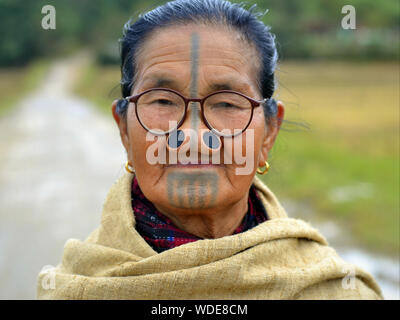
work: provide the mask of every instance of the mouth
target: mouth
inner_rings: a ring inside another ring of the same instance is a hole
[[[186,164],[180,163],[179,161],[175,164],[168,164],[164,166],[167,168],[180,168],[184,169],[199,168],[203,169],[212,168],[222,167],[223,166],[222,164],[204,163],[205,164],[199,163],[192,163],[190,162]]]

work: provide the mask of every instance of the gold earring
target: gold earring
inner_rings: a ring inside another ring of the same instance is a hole
[[[135,170],[130,167],[129,162],[130,161],[126,161],[125,166],[126,171],[129,173],[134,174],[135,172]]]
[[[261,170],[259,169],[258,168],[256,172],[259,174],[263,175],[267,173],[269,170],[270,166],[268,162],[266,160],[265,163],[265,169]]]

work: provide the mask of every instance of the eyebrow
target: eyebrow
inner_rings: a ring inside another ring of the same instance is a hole
[[[247,82],[245,82],[237,80],[234,81],[230,80],[221,80],[223,81],[212,83],[209,87],[209,88],[211,92],[223,90],[230,90],[240,92],[245,94],[249,94],[251,91],[250,83],[249,85]]]
[[[149,82],[150,82],[153,87],[164,87],[172,89],[176,89],[179,88],[179,84],[174,80],[170,78],[162,77],[152,77],[147,80]]]
[[[228,83],[215,83],[210,86],[211,91],[230,90],[233,90],[233,87]]]

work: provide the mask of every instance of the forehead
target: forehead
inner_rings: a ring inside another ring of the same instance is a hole
[[[140,84],[156,81],[161,78],[184,85],[192,75],[193,69],[193,64],[198,64],[199,77],[211,85],[216,81],[224,80],[230,82],[247,82],[249,86],[254,86],[256,81],[255,76],[258,69],[258,56],[255,49],[237,32],[224,27],[201,25],[187,25],[183,26],[173,26],[160,30],[155,30],[139,49],[136,57],[137,65],[136,82]]]

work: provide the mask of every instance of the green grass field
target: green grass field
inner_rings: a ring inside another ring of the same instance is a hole
[[[0,116],[4,115],[12,109],[20,98],[27,93],[33,90],[38,83],[42,80],[48,68],[49,64],[43,61],[37,61],[27,66],[15,68],[4,68],[0,69]]]
[[[398,252],[399,246],[399,65],[394,63],[321,63],[287,63],[282,65],[277,73],[279,85],[276,96],[286,105],[287,119],[308,124],[310,130],[294,131],[301,128],[286,123],[286,131],[282,131],[271,156],[271,163],[274,169],[265,180],[278,195],[309,203],[318,212],[337,221],[347,228],[364,245],[382,252]]]
[[[289,198],[311,206],[321,216],[329,218],[343,226],[363,245],[378,252],[396,253],[399,249],[399,65],[394,63],[287,62],[282,64],[276,74],[280,85],[274,97],[284,102],[286,111],[284,124],[276,143],[270,155],[271,170],[263,179],[280,199]],[[77,88],[77,93],[90,99],[111,117],[111,103],[113,99],[120,97],[119,80],[120,75],[118,67],[100,67],[91,65],[85,72]],[[307,124],[310,130],[303,129],[302,124]]]

